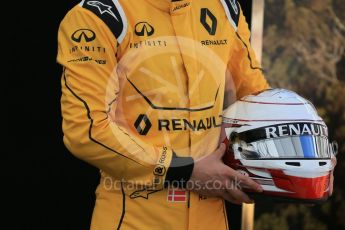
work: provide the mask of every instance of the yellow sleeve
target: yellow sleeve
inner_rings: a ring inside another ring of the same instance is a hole
[[[254,51],[250,44],[250,32],[245,17],[240,9],[240,15],[239,17],[237,30],[235,33],[235,42],[228,67],[232,77],[236,90],[237,99],[250,94],[269,88],[269,85],[266,80],[262,72],[261,66],[256,59]]]
[[[58,51],[57,62],[63,66],[61,103],[63,122],[64,143],[72,154],[104,171],[116,179],[147,185],[154,184],[160,188],[166,179],[169,169],[174,166],[173,162],[174,158],[172,150],[164,146],[151,146],[129,135],[124,127],[117,125],[110,117],[109,111],[116,106],[116,96],[120,89],[116,71],[117,64],[116,55],[118,43],[114,35],[104,21],[92,12],[77,5],[66,16],[61,23],[58,34]],[[185,174],[191,173],[190,167]]]

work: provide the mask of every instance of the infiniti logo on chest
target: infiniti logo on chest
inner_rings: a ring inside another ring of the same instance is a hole
[[[140,22],[135,25],[135,34],[138,36],[151,36],[154,34],[154,30],[155,31],[153,26],[152,26],[147,22]]]

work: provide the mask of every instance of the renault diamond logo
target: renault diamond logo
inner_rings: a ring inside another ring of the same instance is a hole
[[[154,34],[154,30],[153,25],[152,27],[149,23],[145,22],[140,22],[135,25],[135,34],[138,36],[150,36]]]
[[[91,30],[87,29],[79,29],[72,34],[71,39],[76,42],[80,43],[83,39],[86,42],[90,42],[94,40],[96,38],[96,34]]]
[[[203,25],[210,35],[215,35],[216,33],[217,25],[217,21],[216,17],[212,14],[210,10],[206,8],[202,8],[201,10],[200,21],[202,25]],[[210,23],[212,24],[209,24]]]
[[[151,122],[150,121],[146,115],[142,114],[141,113],[135,122],[134,125],[136,129],[140,135],[146,135],[152,126]]]

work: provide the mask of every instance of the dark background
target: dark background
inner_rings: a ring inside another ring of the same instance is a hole
[[[9,18],[4,24],[8,29],[10,35],[5,38],[10,40],[7,47],[12,55],[6,59],[3,75],[7,82],[3,86],[5,94],[4,101],[6,105],[5,118],[3,122],[6,128],[6,138],[2,143],[7,147],[3,149],[5,158],[3,162],[4,180],[2,188],[5,193],[2,208],[6,213],[3,226],[10,226],[10,229],[88,229],[90,222],[95,198],[94,193],[99,178],[97,169],[73,157],[64,146],[62,141],[60,99],[60,77],[62,69],[56,62],[57,46],[57,33],[59,24],[69,9],[80,2],[75,0],[61,2],[55,1],[42,3],[25,1],[17,11],[17,16]],[[241,3],[246,15],[250,20],[251,1],[242,0]],[[236,224],[234,216],[234,210],[232,216],[232,223]],[[236,225],[233,229],[239,229]]]
[[[10,61],[10,69],[13,70],[9,79],[10,83],[6,87],[7,95],[10,99],[6,122],[7,129],[10,137],[7,142],[9,149],[6,154],[6,159],[11,158],[10,165],[5,165],[7,169],[6,175],[10,186],[5,185],[5,192],[10,194],[5,197],[5,201],[8,206],[9,218],[4,219],[9,222],[10,229],[89,229],[90,220],[94,203],[94,191],[98,182],[98,170],[73,157],[64,146],[62,141],[60,99],[61,92],[60,83],[62,68],[56,63],[57,45],[57,33],[60,22],[69,9],[80,2],[74,1],[63,1],[45,2],[44,5],[37,2],[26,2],[21,6],[20,13],[21,17],[14,19],[11,34],[11,42],[13,42],[14,55]]]

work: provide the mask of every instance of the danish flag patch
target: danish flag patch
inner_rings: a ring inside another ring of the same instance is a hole
[[[167,199],[169,202],[186,202],[187,200],[187,194],[186,190],[179,189],[175,188],[169,188],[168,192]]]

